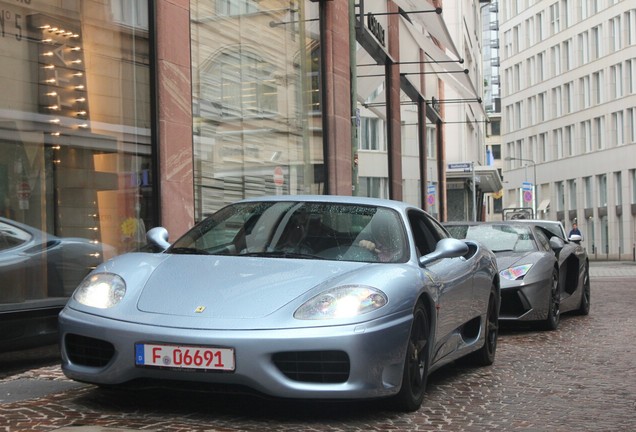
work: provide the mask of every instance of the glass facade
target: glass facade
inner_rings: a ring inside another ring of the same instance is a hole
[[[0,86],[2,90],[0,103],[0,312],[37,307],[37,302],[64,301],[88,272],[103,260],[120,253],[138,248],[144,241],[146,227],[154,226],[151,128],[149,14],[148,1],[113,0],[106,2],[96,0],[26,1],[0,1]]]
[[[194,156],[195,219],[200,220],[226,204],[245,197],[275,194],[322,194],[325,177],[320,90],[320,57],[318,4],[307,0],[225,0],[207,1],[191,0],[190,5],[191,16]]]

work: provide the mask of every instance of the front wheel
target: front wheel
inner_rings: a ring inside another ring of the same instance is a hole
[[[542,328],[546,330],[556,330],[558,327],[560,319],[560,301],[559,278],[559,273],[556,267],[553,271],[547,317],[542,323]]]
[[[467,360],[472,364],[478,366],[488,366],[494,364],[498,336],[499,304],[497,296],[497,292],[494,287],[490,294],[486,319],[485,328],[485,338],[484,345],[479,350],[469,354]]]
[[[581,295],[581,299],[580,306],[577,312],[580,315],[588,315],[590,310],[591,298],[590,296],[591,292],[591,287],[589,273],[589,264],[586,263],[583,286],[583,291]]]
[[[427,312],[423,304],[418,303],[414,312],[413,321],[409,338],[403,372],[402,385],[400,391],[394,398],[394,403],[397,410],[408,412],[416,411],[421,405],[424,398],[427,382],[429,359],[430,324]]]

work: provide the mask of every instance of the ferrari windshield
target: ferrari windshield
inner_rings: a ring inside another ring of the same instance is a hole
[[[404,262],[409,259],[405,230],[398,213],[388,208],[340,203],[296,202],[285,201],[277,202],[266,201],[233,204],[222,209],[197,225],[171,246],[166,252],[177,254],[200,254],[319,259],[371,262]]]
[[[458,225],[446,226],[453,237],[478,241],[490,249],[494,252],[526,252],[538,250],[532,232],[528,226],[508,224],[480,224],[476,225]]]

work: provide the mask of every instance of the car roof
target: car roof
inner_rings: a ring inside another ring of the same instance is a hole
[[[248,202],[297,202],[301,201],[306,202],[326,203],[360,205],[378,206],[392,208],[399,211],[405,211],[411,209],[420,209],[410,204],[401,201],[386,199],[354,196],[332,195],[268,195],[270,196],[251,197],[238,201],[239,203]]]

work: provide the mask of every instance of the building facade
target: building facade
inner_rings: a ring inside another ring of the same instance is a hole
[[[504,0],[499,2],[502,46],[502,133],[505,186],[504,205],[510,207],[532,207],[540,218],[562,221],[568,231],[575,221],[584,236],[584,243],[591,257],[598,259],[633,259],[636,239],[636,6],[629,0],[535,1]]]
[[[52,336],[57,312],[86,273],[113,255],[145,248],[145,230],[162,224],[171,232],[171,241],[221,206],[244,197],[269,194],[330,194],[378,196],[413,202],[445,220],[449,216],[471,217],[470,208],[496,178],[484,164],[481,101],[480,42],[470,39],[479,27],[479,2],[470,0],[443,10],[441,1],[397,0],[214,0],[28,0],[0,2],[0,57],[1,61],[0,146],[0,319],[16,324],[3,332],[2,347],[28,344],[27,333]],[[479,168],[469,174],[448,172],[447,162],[469,161]],[[449,205],[447,197],[460,190],[461,206]],[[465,144],[449,160],[449,142]],[[28,314],[27,327],[17,322],[18,313]],[[458,27],[450,32],[445,20]]]

